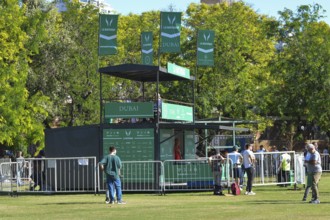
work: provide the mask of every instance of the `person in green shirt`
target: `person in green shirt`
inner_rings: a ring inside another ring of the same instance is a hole
[[[106,182],[108,187],[110,200],[110,204],[114,204],[115,197],[114,196],[114,191],[116,191],[117,203],[118,204],[124,204],[126,203],[122,201],[122,193],[120,175],[120,170],[122,166],[121,160],[120,159],[116,154],[116,149],[114,146],[110,146],[109,149],[109,154],[104,157],[100,162],[100,169],[105,172],[106,176]]]

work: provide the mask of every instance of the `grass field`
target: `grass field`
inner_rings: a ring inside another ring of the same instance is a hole
[[[104,195],[85,194],[81,195],[20,195],[17,197],[12,197],[5,195],[0,195],[0,219],[22,219],[26,220],[47,219],[92,219],[96,220],[103,219],[162,219],[236,219],[243,220],[250,219],[275,220],[324,219],[330,219],[330,174],[324,173],[319,184],[321,204],[311,204],[301,201],[304,190],[302,185],[299,186],[302,190],[295,190],[291,187],[285,188],[276,186],[258,187],[254,187],[253,191],[258,194],[254,196],[239,195],[241,196],[233,196],[229,194],[225,196],[213,196],[211,192],[185,193],[169,193],[164,196],[152,194],[124,194],[123,199],[128,203],[125,205],[108,205],[104,203]]]

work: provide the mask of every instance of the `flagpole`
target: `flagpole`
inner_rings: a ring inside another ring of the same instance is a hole
[[[103,100],[102,93],[102,74],[100,71],[99,75],[100,73],[100,81],[99,79],[100,87],[100,117],[99,122],[101,126],[102,123],[102,102],[103,104],[102,98]],[[99,27],[98,34],[99,32],[98,41],[98,52],[97,67],[97,71],[99,71],[99,64],[100,48],[100,31],[101,17],[99,13]]]
[[[199,29],[197,32],[196,47],[195,67],[195,82],[198,79],[198,70],[197,65],[198,59],[197,55],[198,43],[198,35],[199,37],[198,33]],[[193,121],[195,124],[195,110],[196,98],[198,87],[197,81],[196,83],[196,89],[195,86],[194,86],[194,90],[193,95],[194,93],[193,97],[194,95],[193,100]],[[195,88],[196,90],[196,96],[195,93]],[[194,85],[195,85],[195,83],[194,81]]]
[[[160,51],[161,45],[161,30],[160,28],[159,35],[159,39],[158,56],[158,65],[157,76],[156,93],[155,97],[157,112],[156,116],[157,114],[156,124],[157,128],[158,128],[159,120],[159,104],[158,100],[159,90],[159,73],[160,69],[161,65],[160,67],[160,63],[161,49]],[[163,12],[160,12],[160,27],[162,27],[162,15],[161,13]],[[158,129],[157,130],[158,133]]]
[[[158,59],[158,64],[156,86],[156,95],[155,93],[154,98],[156,109],[156,118],[154,119],[155,125],[154,129],[155,141],[155,147],[154,156],[155,160],[159,160],[160,158],[160,141],[159,122],[159,104],[158,100],[159,88],[159,79],[160,61],[160,48],[161,42],[160,44],[161,36],[161,29],[160,27],[159,36],[159,40],[158,55],[157,53]],[[161,23],[161,11],[160,13],[160,25]],[[159,184],[157,179],[156,181],[158,185]],[[155,115],[154,116],[155,118]]]
[[[99,87],[100,103],[100,110],[99,127],[99,155],[101,158],[103,150],[103,148],[102,150],[103,144],[103,131],[102,114],[102,98],[103,100],[102,93],[102,74],[99,70],[99,66],[100,52],[100,35],[101,21],[101,17],[99,13],[99,18],[98,35],[98,46],[97,63],[97,72],[99,72],[100,76],[99,83],[100,83]]]

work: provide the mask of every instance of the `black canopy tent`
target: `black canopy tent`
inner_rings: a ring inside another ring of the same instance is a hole
[[[154,66],[138,64],[122,64],[120,65],[110,66],[102,68],[99,69],[99,72],[108,75],[126,79],[143,82],[154,82],[161,81],[159,82],[168,81],[178,81],[195,80],[194,76],[190,76],[190,79],[185,78],[178,75],[170,74],[172,73],[167,72],[167,69],[159,66]]]
[[[177,75],[169,73],[166,68],[158,66],[147,65],[137,64],[121,64],[119,65],[109,66],[107,67],[99,68],[100,75],[104,74],[107,75],[140,82],[153,82],[157,83],[157,93],[158,91],[158,82],[179,81],[190,81],[195,82],[195,77],[190,75],[190,79]],[[161,127],[185,127],[186,129],[191,128],[216,129],[220,129],[220,125],[228,124],[232,124],[232,122],[217,120],[212,119],[211,121],[199,120],[195,121],[195,117],[192,123],[175,123],[161,122]],[[246,121],[242,121],[232,120],[236,124],[249,124],[252,122]],[[194,88],[194,82],[192,87],[193,95],[193,99],[195,99]],[[101,89],[102,92],[102,86]]]

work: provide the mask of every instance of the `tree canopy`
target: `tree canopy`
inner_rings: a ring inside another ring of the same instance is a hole
[[[26,7],[19,7],[16,0],[7,0],[0,3],[0,87],[0,125],[1,129],[0,138],[0,144],[21,148],[30,143],[39,143],[42,147],[43,143],[43,127],[42,122],[48,116],[45,107],[48,104],[49,98],[45,96],[39,91],[31,94],[26,86],[32,54],[38,51],[33,47],[35,39],[31,38],[36,35],[40,27],[37,25],[42,19],[39,13],[32,14],[27,14]]]
[[[299,135],[299,124],[317,125],[330,136],[330,116],[329,25],[318,20],[322,17],[322,7],[317,4],[300,6],[296,12],[286,9],[281,12],[278,20],[259,14],[247,5],[241,2],[210,5],[191,3],[182,17],[181,44],[181,53],[167,54],[158,54],[160,11],[150,11],[140,14],[119,15],[118,34],[118,53],[114,56],[98,57],[97,51],[98,31],[98,10],[89,4],[83,6],[75,1],[67,3],[67,12],[58,12],[54,5],[45,1],[27,0],[20,6],[16,0],[0,1],[0,145],[18,148],[38,143],[42,148],[44,138],[43,129],[54,127],[76,126],[100,123],[100,76],[98,72],[99,67],[124,63],[140,63],[141,56],[140,35],[144,30],[153,32],[154,65],[165,66],[167,62],[172,62],[190,69],[196,80],[196,118],[224,117],[259,121],[259,131],[272,124],[274,117],[289,118],[291,123],[286,129],[288,133]],[[140,95],[142,86],[139,82],[104,77],[102,96],[107,99],[119,99],[125,97],[136,100]],[[215,34],[214,67],[196,67],[196,56],[197,34],[198,30],[213,30]],[[161,83],[160,90],[164,98],[173,100],[184,101],[186,96],[191,102],[191,92],[188,84],[177,83]],[[154,85],[146,86],[146,95],[151,98],[154,94]]]

